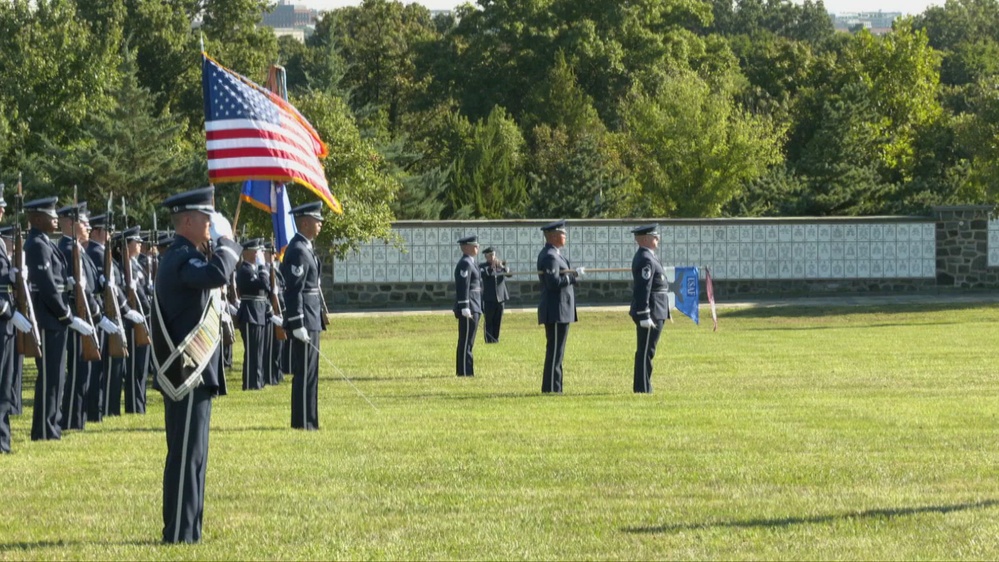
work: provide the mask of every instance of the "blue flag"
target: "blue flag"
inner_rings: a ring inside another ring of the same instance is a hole
[[[287,192],[284,184],[261,180],[249,180],[244,183],[241,197],[245,201],[258,208],[271,214],[276,254],[281,256],[289,241],[297,232],[293,218],[289,213],[291,207]]]
[[[675,306],[677,310],[691,318],[697,324],[699,324],[699,272],[697,267],[675,267]]]

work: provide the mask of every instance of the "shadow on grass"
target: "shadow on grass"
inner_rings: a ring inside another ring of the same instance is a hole
[[[636,534],[660,534],[691,530],[719,528],[775,528],[790,527],[795,525],[828,523],[841,520],[862,519],[891,519],[927,513],[947,514],[953,512],[991,508],[999,505],[999,500],[985,500],[980,502],[933,506],[875,509],[841,514],[763,519],[753,519],[738,521],[725,521],[668,525],[645,527],[627,527],[620,529],[624,532]]]
[[[740,318],[811,317],[834,316],[864,314],[897,314],[968,310],[996,306],[992,303],[982,302],[975,303],[967,302],[937,303],[863,304],[847,304],[824,306],[763,306],[723,311],[722,316],[726,318]]]
[[[267,431],[269,432],[291,430],[291,427],[279,426],[259,426],[237,427],[218,427],[212,426],[210,432],[226,432],[230,433],[243,432],[260,432]],[[102,428],[99,432],[149,433],[162,433],[166,430],[162,426],[158,427],[128,427]]]
[[[89,546],[153,546],[162,544],[162,541],[154,539],[142,539],[144,540],[116,541],[97,540],[91,541],[63,541],[59,540],[47,541],[23,542],[0,543],[0,553],[23,551],[29,551],[38,549]]]
[[[775,332],[786,331],[807,331],[830,330],[843,330],[854,331],[860,329],[887,328],[902,327],[929,326],[963,325],[966,322],[915,322],[907,323],[880,323],[860,325],[853,324],[849,325],[821,326],[795,326],[748,328],[740,331],[752,331]]]
[[[477,394],[432,394],[428,393],[411,395],[407,394],[389,395],[379,395],[379,398],[429,399],[456,400],[460,401],[469,400],[504,399],[520,399],[524,398],[558,400],[569,400],[575,398],[614,396],[618,393],[604,392],[598,392],[578,393],[572,392],[561,394],[542,393],[537,391],[529,392],[507,392],[493,393],[485,392]]]

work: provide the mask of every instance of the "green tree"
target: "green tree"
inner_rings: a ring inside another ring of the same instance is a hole
[[[38,163],[47,173],[51,193],[67,194],[67,186],[78,184],[80,198],[91,202],[91,208],[101,208],[110,194],[128,197],[130,209],[145,221],[150,217],[159,201],[176,191],[178,185],[201,185],[207,172],[202,153],[183,141],[184,128],[165,111],[159,114],[155,112],[154,97],[138,83],[134,54],[126,50],[120,66],[120,84],[109,92],[115,104],[110,109],[89,114],[82,122],[78,141],[68,145],[61,145],[49,140]]]
[[[653,216],[699,217],[719,216],[723,206],[742,192],[746,185],[765,174],[768,168],[780,162],[779,133],[769,121],[737,108],[728,92],[712,90],[708,83],[691,72],[678,73],[653,95],[638,94],[625,110],[631,147],[626,161],[635,172],[643,190],[643,214]]]
[[[525,142],[519,129],[503,108],[495,107],[486,120],[474,125],[469,144],[466,149],[458,153],[455,162],[448,199],[455,216],[469,216],[487,218],[500,218],[521,216],[527,201],[527,184],[524,172],[524,156]]]

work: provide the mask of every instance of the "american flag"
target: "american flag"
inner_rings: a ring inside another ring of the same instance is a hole
[[[318,196],[336,213],[343,212],[340,203],[331,193],[319,158],[327,156],[327,148],[311,125],[291,104],[242,76],[223,67],[203,53],[203,71],[202,75],[205,109],[207,155],[210,180],[214,183],[225,182],[242,182],[246,180],[269,180],[300,183]]]

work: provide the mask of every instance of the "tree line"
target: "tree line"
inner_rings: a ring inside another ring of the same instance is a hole
[[[911,214],[942,204],[993,203],[999,192],[999,0],[953,0],[896,21],[889,34],[836,33],[822,1],[760,0],[482,0],[436,16],[421,5],[379,0],[323,13],[305,44],[258,25],[268,2],[261,0],[107,0],[8,0],[0,5],[0,178],[10,184],[19,169],[31,194],[63,194],[75,183],[91,201],[126,193],[138,218],[147,218],[162,196],[206,183],[199,43],[219,62],[261,84],[275,61],[286,68],[290,100],[310,120],[331,149],[325,165],[330,185],[346,210],[322,235],[341,253],[371,237],[385,238],[392,219],[676,217]],[[238,188],[220,185],[219,205],[234,209]],[[250,232],[265,232],[268,218],[247,209]],[[293,200],[309,196],[292,189]]]

